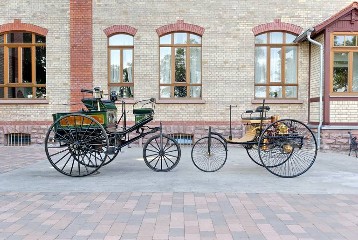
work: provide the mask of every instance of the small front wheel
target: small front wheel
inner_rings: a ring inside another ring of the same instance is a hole
[[[212,136],[210,137],[204,137],[195,142],[192,149],[191,153],[191,157],[194,164],[199,170],[206,172],[214,172],[222,168],[226,162],[227,156],[227,148],[225,143],[217,137]]]
[[[166,172],[171,170],[176,167],[179,162],[181,155],[181,150],[179,145],[176,140],[164,134],[160,135],[160,134],[151,137],[145,144],[143,148],[143,157],[145,162],[148,167],[154,171],[159,172]]]

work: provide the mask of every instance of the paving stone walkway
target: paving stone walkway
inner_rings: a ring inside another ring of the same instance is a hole
[[[101,174],[84,178],[76,179],[63,176],[50,168],[45,156],[43,147],[33,146],[17,148],[0,147],[0,239],[170,239],[216,239],[220,240],[233,239],[278,239],[282,240],[299,239],[345,239],[354,240],[358,239],[358,173],[358,159],[341,154],[331,153],[320,153],[316,165],[304,175],[294,179],[279,179],[256,166],[246,158],[241,161],[237,160],[238,156],[244,158],[242,150],[230,150],[228,162],[220,172],[204,175],[191,164],[189,150],[184,148],[182,159],[176,169],[156,179],[159,173],[152,173],[139,159],[139,147],[128,150],[118,157],[123,161],[101,170]],[[219,191],[226,185],[245,184],[245,178],[255,183],[254,192],[244,187],[239,191]],[[166,178],[170,184],[186,184],[187,188],[182,187],[183,191],[170,191],[161,187]],[[196,183],[192,181],[196,174],[208,184],[207,189],[195,188]],[[320,176],[330,171],[337,171],[328,177],[333,189],[328,189]],[[140,185],[132,179],[136,176],[143,181],[156,180],[158,185]],[[115,178],[114,171],[121,168],[133,173]],[[120,188],[112,182],[126,180],[129,186]],[[347,175],[352,182],[349,188],[345,188]],[[216,182],[221,180],[221,184],[213,187],[214,183],[209,181],[212,177]],[[23,188],[24,182],[34,183],[32,187]],[[309,184],[315,185],[312,190],[305,192],[303,188],[309,188]],[[287,192],[287,184],[292,186],[291,192]],[[183,182],[177,181],[176,177],[184,178]],[[232,176],[233,168],[237,174]],[[286,190],[280,191],[280,185]],[[66,186],[72,183],[71,189]],[[307,181],[307,185],[299,185]]]

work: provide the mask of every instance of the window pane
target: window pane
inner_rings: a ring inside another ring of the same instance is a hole
[[[343,46],[344,44],[344,36],[334,36],[334,46]]]
[[[172,79],[171,78],[171,48],[169,47],[161,47],[160,50],[160,83],[171,83]]]
[[[333,76],[333,91],[336,92],[347,92],[348,80],[348,53],[334,53],[334,57]]]
[[[9,82],[12,83],[17,83],[18,81],[18,48],[9,48]]]
[[[353,74],[352,91],[354,92],[358,92],[358,52],[354,52],[353,55]]]
[[[35,43],[46,43],[46,37],[45,36],[37,35],[35,37]]]
[[[13,33],[8,34],[8,43],[32,43],[32,34],[30,33],[17,32],[13,32]]]
[[[187,33],[174,33],[174,44],[182,44],[187,43]]]
[[[132,63],[133,57],[133,50],[131,49],[126,49],[124,50],[123,51],[123,82],[133,82],[132,74],[133,72],[133,66],[132,68],[133,62]]]
[[[285,74],[286,80],[285,78],[286,83],[297,83],[297,47],[292,46],[288,46],[284,49],[286,49],[285,60]]]
[[[266,34],[261,34],[256,36],[255,39],[255,43],[258,44],[266,44],[267,42],[267,34],[265,33]]]
[[[0,36],[0,43],[4,43],[4,35],[2,33]]]
[[[264,86],[256,86],[255,89],[255,98],[266,98],[266,87]]]
[[[0,84],[4,84],[4,65],[3,65],[5,61],[4,60],[4,47],[0,47]]]
[[[36,88],[36,98],[46,98],[46,88],[44,87],[40,87]]]
[[[175,48],[175,82],[186,82],[186,49],[184,48]]]
[[[197,98],[201,98],[201,87],[199,86],[192,86],[190,89],[190,97]]]
[[[174,96],[175,98],[179,98],[186,97],[187,95],[187,87],[185,86],[175,86],[174,89]]]
[[[295,86],[286,86],[286,92],[285,90],[286,98],[297,98],[297,87]]]
[[[286,33],[286,43],[293,43],[294,39],[295,41],[296,36],[288,33]]]
[[[0,98],[4,98],[4,88],[0,87]]]
[[[121,99],[122,98],[132,98],[134,97],[134,93],[133,86],[114,86],[110,87],[110,92],[115,91]]]
[[[270,35],[270,43],[272,44],[283,43],[283,33],[281,32],[271,32]]]
[[[193,83],[201,83],[201,48],[199,47],[191,47],[190,50],[190,82]]]
[[[170,86],[161,86],[160,89],[160,97],[163,98],[169,98],[171,97]]]
[[[256,47],[255,50],[255,83],[266,83],[267,69],[267,47]]]
[[[9,87],[8,90],[8,98],[31,98],[33,97],[32,92],[32,88],[30,87]]]
[[[116,34],[118,35],[114,35],[110,37],[109,38],[109,45],[112,46],[116,45],[117,46],[133,46],[133,36],[125,34]]]
[[[281,82],[281,48],[271,48],[271,52],[270,67],[270,82]]]
[[[165,35],[161,37],[160,38],[160,44],[171,44],[171,34],[166,34],[168,35]]]
[[[46,84],[46,48],[44,47],[36,47],[36,83],[39,84]]]
[[[32,75],[31,52],[31,48],[23,48],[22,51],[22,82],[25,83],[31,83],[32,81]]]
[[[345,36],[345,46],[356,46],[356,36]]]
[[[190,43],[193,44],[201,44],[201,37],[197,35],[191,34],[190,35]]]
[[[270,90],[269,97],[272,98],[282,98],[282,87],[280,86],[270,86]]]
[[[119,83],[120,79],[119,75],[120,69],[120,50],[111,50],[111,75],[110,82],[113,83]]]

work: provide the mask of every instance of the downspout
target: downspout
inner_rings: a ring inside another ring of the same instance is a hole
[[[311,38],[311,34],[314,30],[315,29],[311,28],[307,31],[307,40],[312,43],[320,47],[320,76],[319,101],[319,122],[317,136],[318,140],[317,145],[318,143],[318,150],[320,150],[321,136],[321,131],[322,125],[323,119],[322,121],[323,109],[323,99],[322,101],[323,93],[323,50],[323,45],[320,43],[312,39]]]

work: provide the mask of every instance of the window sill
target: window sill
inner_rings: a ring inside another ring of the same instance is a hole
[[[26,99],[8,99],[6,100],[0,100],[0,104],[49,104],[49,100],[45,99],[36,99],[32,100]]]
[[[155,101],[157,102],[155,103],[160,104],[205,104],[205,101],[201,99],[189,99],[185,100],[181,99],[160,99]]]
[[[303,100],[291,99],[266,99],[265,102],[265,104],[303,104],[304,102]],[[250,102],[253,104],[262,104],[262,99],[254,99]]]

